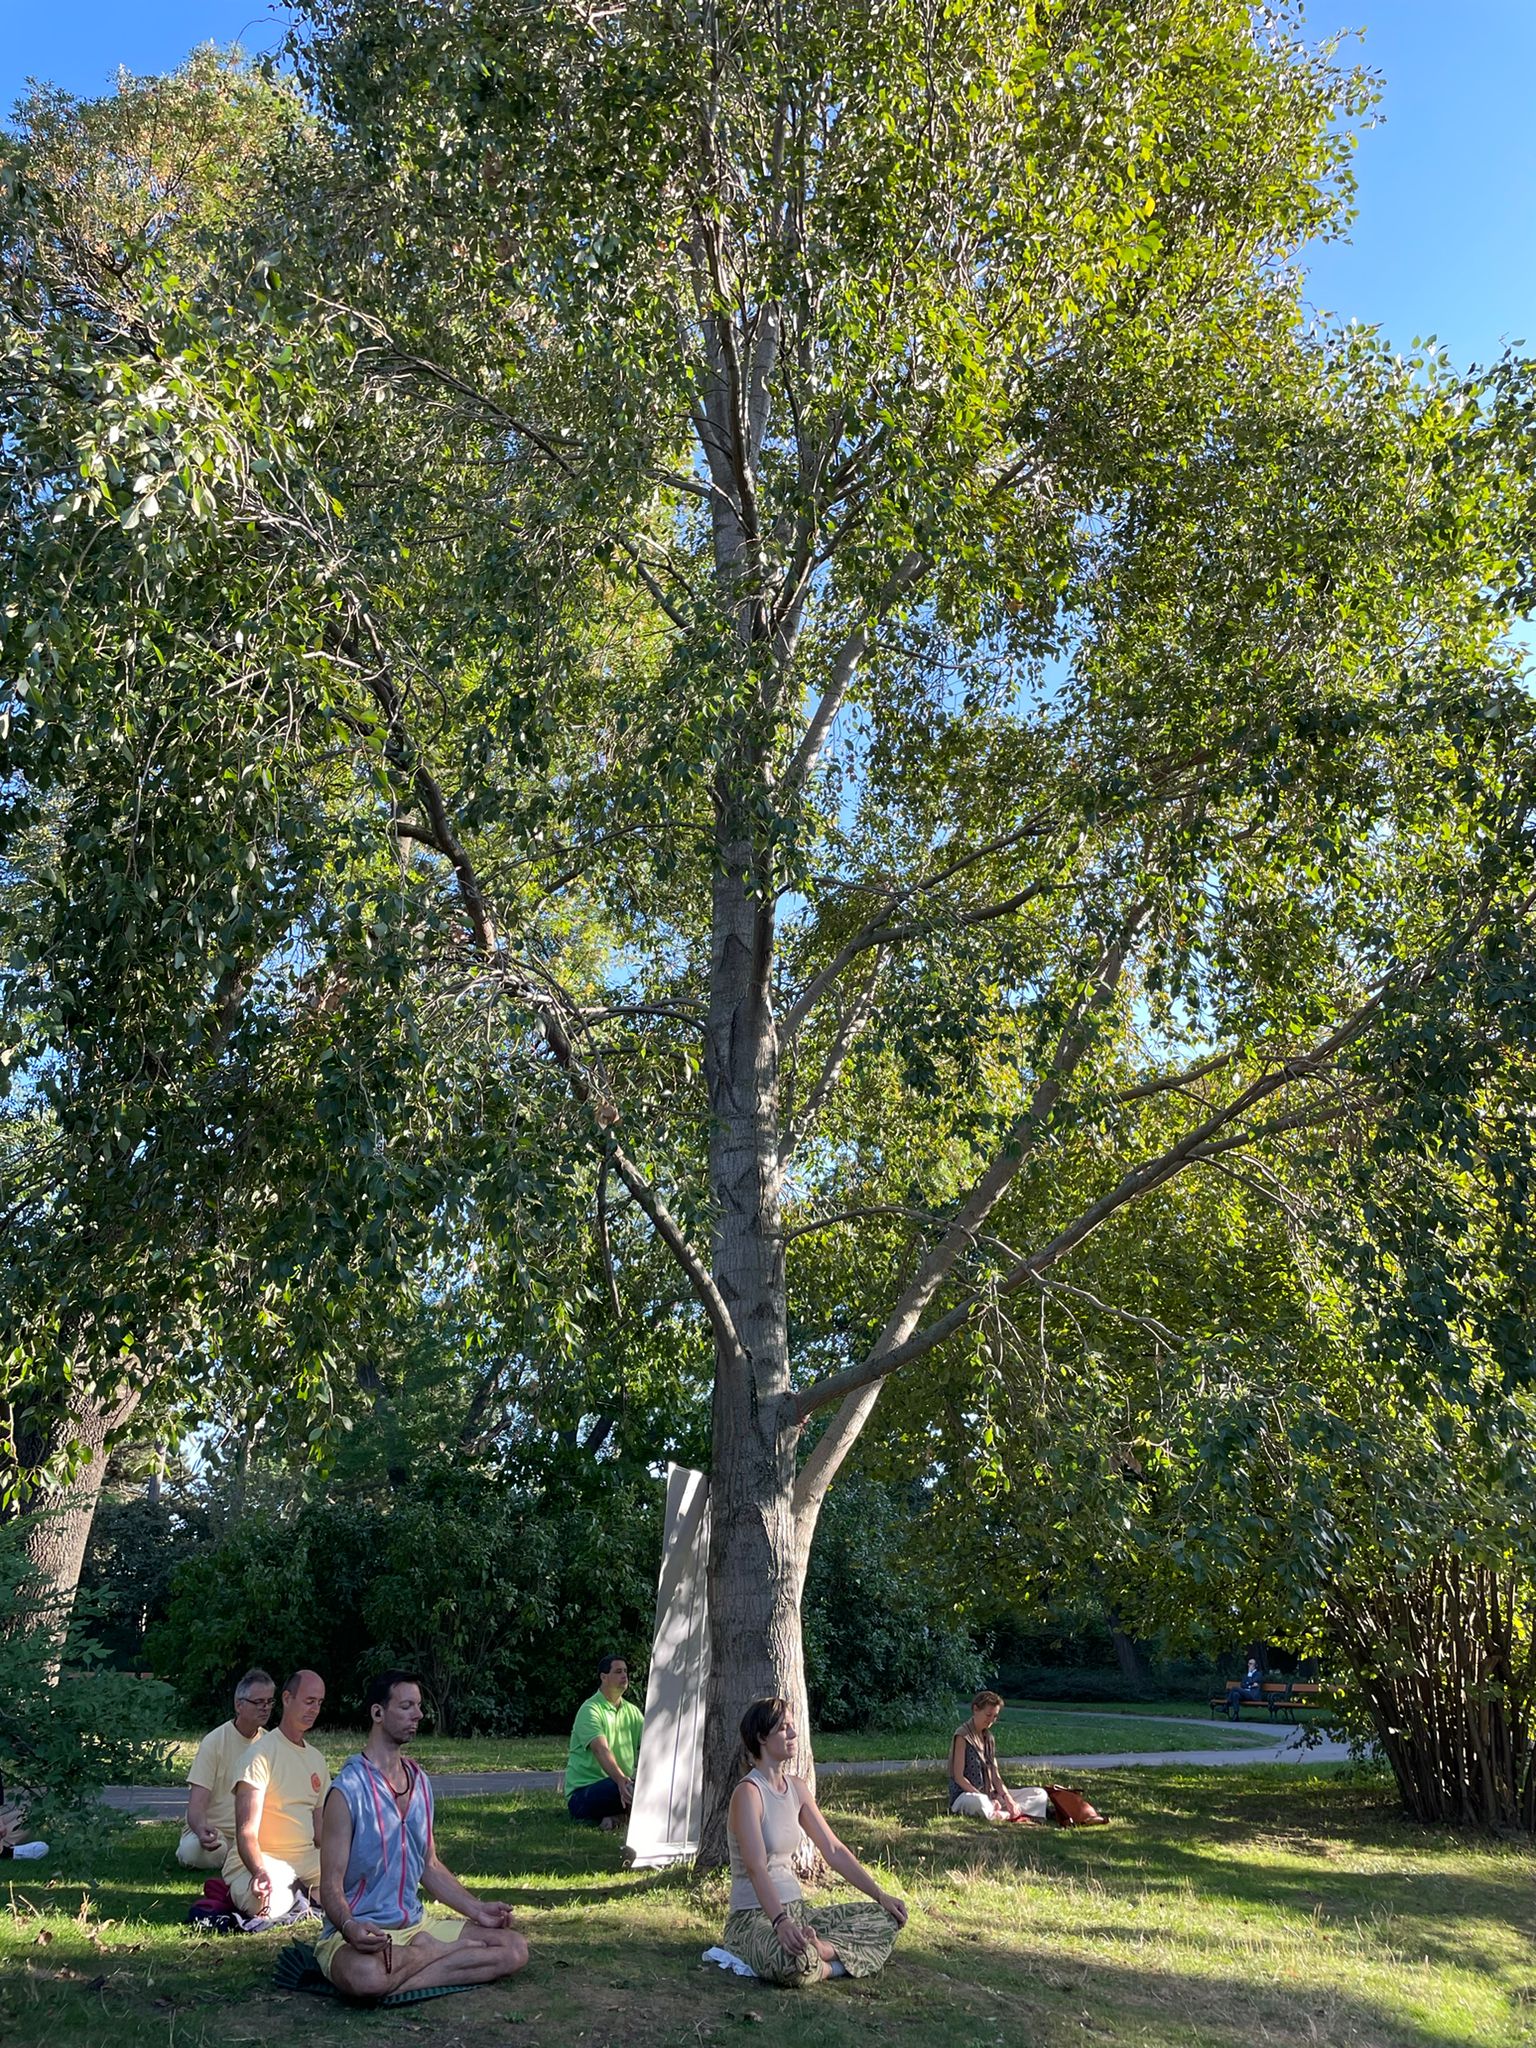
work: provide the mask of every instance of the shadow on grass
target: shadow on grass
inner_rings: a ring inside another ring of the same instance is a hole
[[[12,2048],[184,2048],[235,2048],[238,2043],[355,2038],[394,2048],[430,2039],[435,2048],[568,2048],[678,2048],[738,2040],[746,2027],[796,2048],[866,2048],[872,2035],[891,2048],[1074,2048],[1105,2041],[1145,2048],[1251,2048],[1254,2041],[1305,2042],[1319,2048],[1502,2048],[1519,2038],[1496,2024],[1469,2030],[1464,2014],[1406,2009],[1412,1999],[1376,1999],[1314,1981],[1280,1986],[1234,1972],[1149,1966],[1117,1956],[1071,1957],[1031,1939],[959,1941],[932,1927],[903,1940],[883,1976],[796,1993],[731,1978],[699,1963],[702,1930],[604,1929],[558,1916],[531,1930],[535,1953],[525,1978],[421,2009],[365,2014],[269,1989],[277,1937],[198,1945],[190,1956],[163,1958],[153,1974],[88,1956],[63,1980],[50,1960],[36,1984],[0,1988],[0,2016]]]
[[[699,1961],[724,1919],[724,1885],[676,1871],[626,1873],[617,1838],[573,1827],[551,1794],[445,1803],[438,1828],[445,1859],[484,1895],[509,1898],[523,1915],[534,1957],[525,1979],[423,2008],[365,2015],[270,1990],[272,1959],[287,1937],[198,1938],[179,1925],[198,1882],[173,1864],[174,1827],[142,1826],[98,1865],[93,1883],[29,1880],[0,1891],[0,2034],[15,2048],[212,2048],[340,2034],[395,2048],[430,2039],[432,2047],[657,2048],[736,2040],[747,2027],[800,2048],[866,2048],[872,2032],[899,2048],[1058,2048],[1101,2040],[1136,2048],[1250,2048],[1257,2039],[1353,2048],[1511,2048],[1530,2037],[1515,2008],[1533,1974],[1522,1941],[1536,1931],[1529,1850],[1406,1829],[1381,1793],[1308,1772],[1194,1773],[1171,1768],[1086,1783],[1115,1825],[1095,1832],[995,1830],[942,1817],[930,1775],[829,1782],[824,1795],[835,1825],[867,1860],[885,1860],[918,1909],[883,1976],[797,1994],[725,1976]]]
[[[922,1780],[883,1781],[879,1796],[840,1783],[826,1791],[826,1803],[862,1855],[927,1874],[960,1865],[998,1881],[1017,1875],[1102,1890],[1119,1901],[1200,1896],[1258,1916],[1288,1915],[1326,1927],[1391,1926],[1395,1946],[1448,1966],[1498,1968],[1507,1956],[1509,1931],[1536,1941],[1536,1857],[1530,1844],[1416,1828],[1395,1815],[1390,1794],[1340,1783],[1335,1775],[1295,1770],[1278,1789],[1269,1777],[1226,1772],[1181,1780],[1172,1766],[1152,1783],[1142,1774],[1083,1780],[1084,1790],[1113,1821],[1106,1829],[1020,1831],[937,1816]],[[1139,1940],[1135,1926],[1106,1922],[1076,1931],[1108,1943]],[[1224,1946],[1220,1937],[1181,1936],[1195,1948]]]

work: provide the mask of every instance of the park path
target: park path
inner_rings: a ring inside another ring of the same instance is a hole
[[[1058,1781],[1065,1777],[1139,1766],[1233,1766],[1276,1763],[1304,1764],[1345,1760],[1349,1752],[1344,1744],[1325,1741],[1306,1744],[1299,1729],[1252,1727],[1248,1732],[1265,1736],[1268,1746],[1137,1752],[1114,1752],[1006,1757],[1000,1761],[1014,1783]],[[504,1770],[468,1773],[434,1772],[431,1780],[437,1798],[554,1790],[561,1780],[556,1772]],[[178,1819],[185,1811],[185,1786],[111,1787],[101,1795],[107,1805],[153,1819]],[[943,1772],[946,1763],[941,1757],[817,1763],[818,1776],[875,1775],[916,1770]],[[1205,1725],[1174,1717],[1137,1716],[1138,1721],[1153,1719],[1184,1727]]]

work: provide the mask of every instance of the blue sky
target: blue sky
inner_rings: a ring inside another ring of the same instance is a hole
[[[1458,361],[1487,360],[1509,339],[1536,343],[1536,128],[1530,113],[1531,82],[1536,76],[1536,0],[1313,0],[1308,23],[1315,34],[1362,26],[1364,60],[1385,75],[1384,120],[1363,138],[1359,158],[1359,216],[1350,246],[1317,250],[1311,295],[1314,305],[1381,328],[1404,351],[1416,337],[1436,333]],[[279,36],[280,9],[270,0],[0,0],[0,106],[9,107],[31,74],[84,93],[103,90],[120,63],[143,72],[171,67],[199,40],[241,40],[249,49],[271,49]]]

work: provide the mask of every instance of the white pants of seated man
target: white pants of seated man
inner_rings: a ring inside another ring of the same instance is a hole
[[[311,1857],[307,1857],[296,1867],[275,1856],[264,1854],[264,1862],[271,1881],[271,1895],[264,1907],[254,1896],[251,1875],[242,1863],[236,1873],[226,1877],[236,1910],[244,1918],[253,1918],[263,1914],[272,1919],[282,1918],[293,1906],[295,1885],[302,1885],[312,1898],[317,1898],[320,1878],[320,1861],[318,1846]]]
[[[184,1868],[207,1871],[221,1871],[227,1858],[229,1845],[220,1834],[216,1847],[210,1849],[203,1846],[196,1832],[189,1828],[182,1833],[176,1854],[178,1863]]]
[[[999,1803],[987,1795],[977,1792],[967,1792],[957,1796],[949,1811],[954,1815],[989,1820],[1008,1818]],[[1015,1805],[1030,1819],[1044,1820],[1049,1814],[1049,1800],[1043,1787],[1023,1787],[1014,1792]]]

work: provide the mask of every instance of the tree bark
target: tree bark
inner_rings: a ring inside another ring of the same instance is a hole
[[[1128,1683],[1138,1687],[1145,1686],[1145,1675],[1136,1641],[1111,1620],[1108,1625],[1121,1677]]]
[[[28,1497],[21,1528],[22,1555],[42,1582],[44,1603],[50,1612],[56,1636],[63,1641],[106,1472],[109,1438],[131,1418],[142,1396],[140,1388],[121,1386],[105,1399],[87,1385],[77,1385],[71,1395],[68,1411],[43,1450],[55,1457],[73,1441],[85,1455],[73,1478],[62,1486],[39,1485]]]
[[[709,1578],[710,1666],[706,1722],[700,1867],[713,1868],[725,1859],[727,1807],[739,1773],[737,1729],[742,1713],[758,1697],[787,1697],[803,1739],[796,1773],[813,1771],[805,1690],[800,1604],[811,1530],[796,1518],[793,1499],[799,1426],[787,1398],[789,1375],[784,1248],[780,1204],[779,1050],[770,983],[774,929],[772,895],[753,884],[758,869],[748,837],[723,821],[713,890],[711,1003],[705,1043],[705,1073],[711,1111],[710,1180],[714,1209],[712,1273],[735,1330],[734,1345],[717,1335],[713,1412]]]
[[[1536,1677],[1529,1650],[1530,1606],[1515,1574],[1465,1564],[1452,1554],[1435,1558],[1405,1579],[1332,1602],[1329,1625],[1340,1655],[1349,1669],[1409,1816],[1421,1822],[1502,1830],[1536,1828],[1536,1758],[1531,1743],[1536,1721]]]

